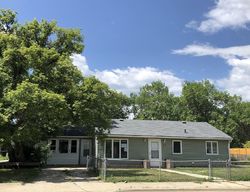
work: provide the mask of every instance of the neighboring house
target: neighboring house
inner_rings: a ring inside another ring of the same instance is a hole
[[[151,120],[113,120],[111,130],[104,139],[100,140],[85,136],[84,129],[76,128],[66,129],[63,136],[59,136],[55,138],[50,139],[52,152],[50,157],[48,160],[48,164],[86,164],[86,158],[88,155],[100,158],[107,158],[111,164],[129,164],[133,163],[132,160],[149,160],[151,166],[159,166],[159,160],[164,160],[168,159],[173,160],[205,160],[209,159],[216,160],[226,160],[230,158],[229,153],[230,143],[233,139],[226,134],[207,123],[203,122],[189,122],[173,121]],[[136,163],[141,163],[140,161]]]

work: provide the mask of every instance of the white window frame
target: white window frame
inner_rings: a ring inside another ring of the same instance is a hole
[[[107,158],[107,159],[116,160],[129,159],[129,140],[125,138],[107,138],[106,140],[105,138],[104,149],[104,156],[106,159],[106,142],[107,140],[111,140],[111,158]],[[127,158],[121,158],[121,140],[126,140],[127,142]],[[114,142],[114,140],[119,140],[119,144],[120,148],[119,153],[119,158],[113,158]]]
[[[206,155],[219,155],[219,146],[218,141],[206,141],[205,143]],[[207,144],[210,143],[211,147],[211,153],[207,153]],[[214,153],[213,150],[213,143],[216,143],[217,147],[217,153]]]
[[[172,154],[178,155],[182,155],[183,154],[183,150],[181,149],[183,149],[182,144],[182,140],[172,140]],[[174,142],[180,142],[180,153],[175,153],[174,150]]]

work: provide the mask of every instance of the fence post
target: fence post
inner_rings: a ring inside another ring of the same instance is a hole
[[[231,180],[231,161],[229,158],[226,163],[227,169],[227,179],[230,180]]]
[[[211,159],[208,159],[208,175],[209,181],[212,177],[211,168]]]
[[[86,165],[87,170],[89,170],[89,156],[87,156],[87,160]]]
[[[162,161],[160,159],[159,164],[159,182],[161,179],[161,167]]]
[[[107,162],[106,157],[103,162],[103,180],[106,181],[106,174]]]

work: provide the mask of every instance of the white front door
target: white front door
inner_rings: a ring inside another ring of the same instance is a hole
[[[80,158],[81,162],[79,163],[86,165],[87,161],[87,156],[91,156],[92,152],[92,140],[90,139],[82,139],[81,141],[81,145],[80,149],[81,149],[80,155],[82,156]]]
[[[150,139],[148,140],[149,148],[148,146],[149,150],[149,156],[150,166],[153,167],[159,167],[161,163],[162,156],[161,145],[161,140],[159,139]]]

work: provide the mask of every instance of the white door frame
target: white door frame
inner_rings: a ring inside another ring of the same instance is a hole
[[[150,166],[155,167],[159,167],[162,160],[162,150],[161,143],[161,139],[148,139],[148,150],[149,160]],[[159,144],[159,158],[157,159],[154,158],[153,160],[151,157],[151,144],[152,140],[154,142],[158,142]]]

